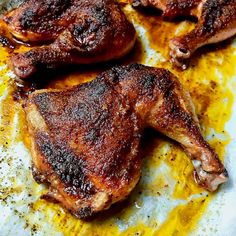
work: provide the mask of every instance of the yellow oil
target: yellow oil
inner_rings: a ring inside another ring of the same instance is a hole
[[[119,235],[126,236],[130,235],[143,236],[155,235],[160,236],[169,236],[186,235],[195,230],[199,221],[206,213],[208,204],[214,196],[209,194],[204,196],[205,191],[196,185],[193,178],[193,168],[189,159],[178,145],[165,138],[152,134],[152,143],[146,147],[147,152],[144,162],[143,175],[147,175],[152,180],[145,184],[140,182],[129,199],[120,210],[115,208],[110,211],[103,213],[95,219],[89,222],[84,222],[77,219],[57,204],[50,203],[39,199],[30,206],[30,213],[43,212],[47,216],[43,219],[64,235],[113,236]],[[219,155],[220,159],[224,159],[226,145],[230,142],[230,137],[225,130],[225,125],[230,118],[234,99],[232,91],[228,86],[236,72],[236,56],[235,49],[228,43],[216,49],[201,51],[192,62],[189,68],[185,71],[181,71],[173,67],[168,61],[168,40],[173,37],[178,27],[188,30],[194,27],[193,23],[187,22],[181,23],[163,22],[161,18],[153,13],[145,14],[127,9],[126,13],[131,20],[137,24],[141,24],[147,31],[147,37],[150,43],[150,47],[161,54],[167,60],[155,66],[167,68],[177,75],[184,87],[188,89],[193,99],[203,132],[204,136],[208,138],[210,143]],[[11,143],[23,141],[29,148],[29,139],[23,111],[20,103],[14,100],[12,95],[16,87],[8,75],[10,69],[6,68],[0,72],[0,84],[1,108],[0,144],[8,148]],[[180,203],[170,211],[163,223],[157,218],[151,216],[148,224],[144,223],[141,217],[131,226],[121,232],[117,223],[119,219],[128,224],[130,218],[137,213],[137,209],[143,207],[143,198],[149,196],[167,196],[172,201],[184,199],[185,203]],[[89,66],[85,69],[81,68],[77,71],[65,73],[64,75],[56,76],[47,84],[45,88],[65,88],[91,80],[106,67],[102,68]],[[139,40],[135,49],[122,63],[141,62],[145,61],[145,53],[141,42]],[[163,176],[158,176],[151,178],[153,173],[157,172],[163,162],[170,168],[169,175],[175,183],[174,192],[170,191],[169,181]],[[9,58],[7,50],[0,47],[0,66],[6,65]],[[19,120],[18,136],[12,141],[13,121],[16,114]],[[199,193],[199,197],[189,199]],[[17,50],[27,50],[25,47]],[[15,191],[13,187],[11,191]]]
[[[153,235],[160,236],[164,235],[183,236],[188,235],[188,234],[192,229],[196,221],[204,214],[205,209],[208,202],[205,198],[200,198],[193,201],[190,201],[188,204],[182,205],[177,206],[169,215],[166,221],[161,225],[160,229],[153,234]]]

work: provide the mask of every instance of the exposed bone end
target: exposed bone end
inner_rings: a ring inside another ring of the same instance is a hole
[[[197,183],[201,186],[212,192],[216,190],[221,184],[227,182],[228,180],[228,174],[226,169],[225,168],[220,172],[219,173],[215,172],[210,172],[206,171],[202,168],[202,164],[201,162],[197,160],[193,160],[193,164],[195,168],[194,174],[194,178]]]
[[[145,7],[149,5],[149,2],[146,0],[130,0],[131,3],[134,8],[141,7]]]
[[[177,38],[172,39],[169,44],[170,50],[170,54],[172,62],[177,66],[183,69],[183,70],[187,69],[187,58],[188,60],[191,56],[191,51],[188,47],[187,43],[183,43],[182,40],[183,39],[179,37],[175,37]]]

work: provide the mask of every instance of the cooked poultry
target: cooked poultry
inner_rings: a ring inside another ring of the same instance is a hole
[[[132,48],[135,42],[136,36],[135,29],[121,10],[117,3],[112,0],[63,0],[42,0],[36,1],[28,0],[18,8],[6,14],[3,19],[6,27],[15,38],[22,41],[32,43],[52,43],[50,44],[34,48],[25,53],[14,55],[11,59],[11,63],[16,75],[22,78],[26,78],[36,71],[39,66],[46,65],[51,67],[69,63],[78,64],[84,64],[95,63],[120,58],[129,52]]]
[[[194,15],[194,12],[196,8],[202,0],[131,0],[133,7],[153,7],[161,10],[163,16],[170,19],[180,16]]]
[[[190,32],[181,36],[173,38],[170,43],[170,54],[175,64],[182,67],[184,70],[186,67],[186,60],[191,57],[194,52],[199,48],[207,44],[217,43],[233,36],[236,34],[236,0],[167,0],[132,0],[134,6],[151,6],[163,10],[163,15],[167,17],[171,18],[182,15],[187,16],[194,16],[198,18],[198,22],[195,28]]]
[[[103,73],[91,82],[76,86],[68,90],[55,90],[49,89],[33,92],[25,103],[25,109],[29,131],[31,138],[31,150],[33,158],[33,173],[36,180],[40,183],[48,183],[49,191],[44,198],[58,201],[75,215],[80,218],[86,218],[97,212],[108,208],[114,203],[126,198],[135,186],[140,178],[141,157],[140,151],[140,140],[145,128],[150,127],[179,142],[191,159],[195,168],[195,179],[202,186],[211,191],[216,190],[219,185],[228,179],[227,172],[219,160],[217,155],[201,135],[198,120],[194,112],[194,108],[189,95],[182,87],[177,78],[167,70],[152,68],[136,64],[127,66],[116,67]]]

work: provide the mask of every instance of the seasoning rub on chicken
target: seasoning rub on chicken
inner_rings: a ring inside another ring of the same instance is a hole
[[[194,29],[188,33],[174,38],[170,42],[170,55],[174,63],[184,69],[186,68],[186,60],[190,58],[195,51],[199,48],[205,45],[219,42],[229,38],[236,34],[236,0],[131,0],[134,7],[140,6],[143,7],[152,7],[157,8],[163,11],[163,17],[174,18],[178,16],[193,16],[197,18],[198,22]]]
[[[135,64],[134,65],[115,67],[101,74],[93,81],[65,90],[59,90],[47,89],[35,92],[30,95],[25,105],[28,127],[31,139],[31,150],[33,158],[33,174],[37,182],[48,184],[49,190],[45,198],[58,201],[76,216],[83,219],[89,217],[95,213],[108,208],[113,204],[126,198],[134,188],[140,177],[141,160],[140,147],[140,140],[145,128],[151,128],[179,142],[191,159],[195,168],[195,178],[198,184],[211,191],[216,190],[219,185],[228,179],[227,172],[215,152],[204,139],[201,134],[199,125],[190,96],[182,87],[177,78],[167,70],[154,68]]]
[[[29,0],[23,3],[20,7],[6,14],[3,19],[4,25],[13,36],[18,40],[29,43],[38,44],[42,46],[35,47],[27,52],[14,55],[11,59],[11,65],[16,75],[22,78],[26,78],[33,74],[41,65],[46,66],[53,67],[65,64],[86,64],[102,62],[122,57],[128,53],[134,45],[136,38],[136,34],[133,25],[129,22],[124,14],[121,10],[117,2],[110,0],[40,0],[35,1]]]

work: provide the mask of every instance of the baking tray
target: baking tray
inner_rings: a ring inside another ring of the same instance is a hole
[[[188,21],[178,22],[165,22],[154,12],[137,12],[128,5],[123,4],[123,9],[137,30],[138,38],[135,48],[124,60],[115,63],[123,64],[138,62],[151,66],[167,68],[177,75],[185,88],[189,90],[196,108],[204,136],[216,150],[229,172],[230,181],[221,187],[218,192],[211,194],[200,188],[195,184],[192,174],[193,168],[188,158],[180,147],[169,139],[154,132],[149,132],[145,135],[143,146],[145,156],[143,160],[141,180],[127,200],[114,206],[109,210],[100,214],[92,221],[84,222],[77,219],[57,204],[50,203],[39,198],[41,194],[46,191],[44,186],[36,184],[31,174],[31,158],[29,150],[29,139],[21,102],[16,100],[18,90],[14,82],[14,74],[8,69],[7,64],[9,52],[0,46],[0,236],[55,235],[84,235],[89,236],[124,235],[147,236],[151,235],[170,236],[197,235],[232,236],[236,235],[236,183],[236,157],[236,104],[235,100],[236,82],[236,40],[232,39],[220,44],[207,47],[199,51],[192,60],[189,69],[183,72],[173,67],[169,62],[168,49],[168,40],[175,35],[180,34],[192,28],[194,24]],[[48,88],[64,88],[93,79],[97,73],[112,66],[110,63],[102,66],[93,66],[70,68],[66,71],[59,70],[53,74],[48,74],[49,82],[41,86]],[[15,6],[21,2],[17,1],[0,1],[0,13]],[[19,50],[28,50],[23,45]]]

